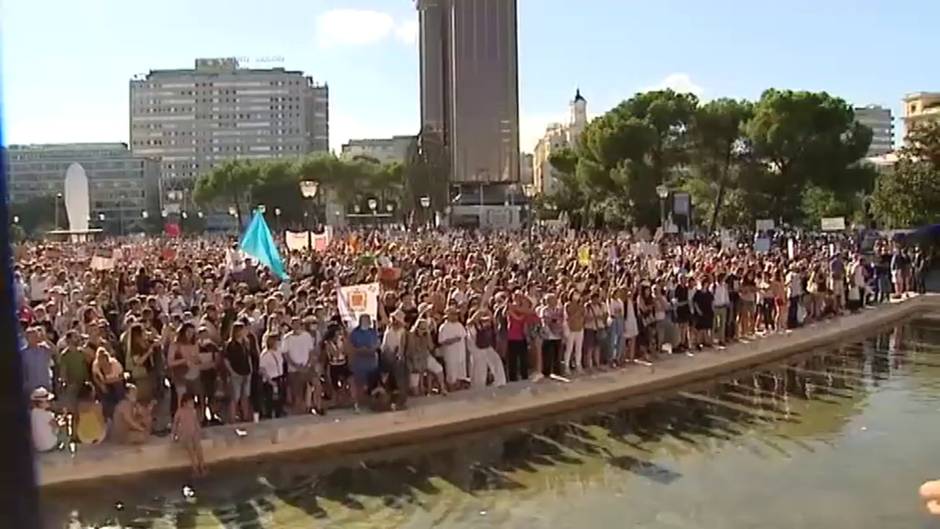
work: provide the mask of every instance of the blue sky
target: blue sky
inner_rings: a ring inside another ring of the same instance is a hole
[[[331,85],[331,145],[335,148],[351,137],[374,137],[417,132],[419,109],[415,10],[410,0],[221,0],[3,0],[0,20],[5,143],[128,140],[128,79],[151,69],[191,67],[194,57],[284,57],[284,67],[303,71]],[[595,116],[640,90],[667,85],[694,91],[706,99],[726,96],[756,98],[767,87],[825,90],[858,104],[883,104],[899,112],[901,96],[909,91],[940,90],[940,72],[933,57],[940,46],[940,1],[936,0],[657,0],[519,0],[520,106],[522,147],[528,150],[548,122],[563,120],[575,87],[580,87]]]

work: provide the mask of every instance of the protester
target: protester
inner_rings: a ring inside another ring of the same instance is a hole
[[[30,398],[32,405],[30,414],[32,437],[35,448],[38,452],[47,452],[53,450],[61,444],[64,432],[57,418],[50,408],[54,395],[43,387],[38,387],[31,392]]]
[[[202,435],[200,418],[196,409],[196,399],[195,395],[183,394],[180,399],[181,403],[175,414],[172,425],[172,435],[185,449],[190,459],[195,477],[204,477],[208,472],[205,464],[201,441]]]
[[[630,369],[637,361],[654,362],[673,352],[692,352],[810,324],[923,288],[923,277],[931,261],[927,252],[881,241],[872,256],[861,255],[854,240],[833,236],[774,237],[769,250],[757,252],[742,239],[736,244],[700,237],[652,239],[639,232],[554,232],[539,229],[527,234],[452,230],[413,232],[371,230],[338,234],[316,252],[282,250],[291,277],[286,282],[239,252],[230,239],[112,239],[83,243],[25,243],[18,255],[13,284],[23,331],[23,389],[30,397],[37,388],[55,389],[59,396],[53,406],[76,416],[76,438],[83,443],[101,442],[103,422],[112,421],[108,439],[121,443],[144,443],[154,431],[154,413],[162,425],[192,399],[198,423],[213,424],[276,418],[288,411],[298,415],[363,404],[379,409],[403,409],[409,394],[446,393],[516,382],[547,383],[588,370]],[[89,256],[118,249],[123,257],[111,267],[92,269]],[[358,289],[357,300],[348,299],[343,289]]]

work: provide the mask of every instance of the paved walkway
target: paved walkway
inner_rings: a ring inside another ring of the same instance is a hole
[[[926,295],[870,309],[835,320],[820,323],[786,334],[735,344],[723,350],[706,351],[691,358],[684,355],[668,356],[650,367],[637,365],[621,370],[578,377],[569,383],[550,381],[513,383],[501,388],[491,388],[410,400],[407,411],[357,414],[343,411],[324,417],[292,417],[251,424],[206,429],[203,446],[208,464],[307,449],[324,454],[347,453],[414,443],[427,439],[481,430],[667,390],[775,361],[793,354],[865,336],[884,326],[940,308],[940,296]],[[40,484],[47,485],[189,467],[185,452],[168,439],[156,439],[146,445],[135,447],[106,444],[80,448],[76,454],[63,453],[43,454],[38,461]]]

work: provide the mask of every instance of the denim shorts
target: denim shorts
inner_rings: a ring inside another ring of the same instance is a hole
[[[230,396],[232,400],[236,401],[250,398],[251,394],[251,377],[239,375],[232,373],[229,377],[229,386]]]

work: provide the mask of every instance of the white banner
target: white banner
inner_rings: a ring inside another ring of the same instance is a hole
[[[760,231],[758,232],[773,230],[775,227],[775,222],[771,219],[756,219],[756,231]]]
[[[821,218],[821,227],[822,231],[845,231],[845,221],[844,217],[831,217],[829,218]]]
[[[345,287],[339,287],[337,295],[337,304],[341,318],[351,328],[357,326],[359,317],[364,314],[369,315],[376,323],[378,311],[378,299],[380,291],[379,283],[369,283]]]
[[[111,270],[115,267],[115,263],[113,258],[96,255],[92,257],[90,264],[90,268],[93,270]]]
[[[303,232],[299,232],[285,231],[285,242],[288,248],[292,251],[300,251],[307,250],[311,242],[315,250],[321,252],[326,251],[329,245],[331,238],[331,230],[326,230],[322,234]]]

